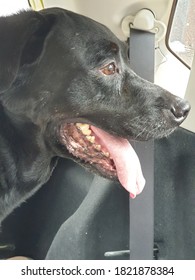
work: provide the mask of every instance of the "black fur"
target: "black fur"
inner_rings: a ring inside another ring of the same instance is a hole
[[[185,118],[189,110],[188,103],[172,95],[161,88],[138,77],[130,68],[126,44],[120,41],[104,26],[90,19],[62,9],[53,8],[37,12],[30,11],[7,17],[0,18],[0,157],[0,220],[4,219],[12,210],[31,195],[48,180],[57,162],[58,157],[68,157],[80,163],[80,161],[72,156],[59,140],[59,127],[66,122],[82,122],[92,124],[103,129],[112,134],[131,139],[144,140],[166,136],[174,130]],[[104,66],[114,62],[118,70],[112,75],[104,75],[101,70]],[[83,164],[89,167],[93,169],[89,164]]]

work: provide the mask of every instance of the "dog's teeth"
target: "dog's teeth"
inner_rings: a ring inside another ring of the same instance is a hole
[[[87,124],[80,123],[76,123],[76,126],[81,129],[89,129],[89,125]]]
[[[95,141],[95,136],[86,136],[87,140],[92,143],[96,142]]]
[[[91,134],[91,130],[82,130],[82,133],[86,136],[92,135]]]
[[[87,124],[83,124],[81,127],[82,130],[84,131],[89,130],[89,125]]]
[[[107,152],[103,151],[103,153],[106,157],[110,157],[110,156],[109,152]]]
[[[99,151],[101,150],[101,145],[95,145],[95,149]]]
[[[90,131],[89,126],[88,124],[78,123],[75,125],[81,130],[84,135],[88,135],[88,137],[91,133],[91,129]]]

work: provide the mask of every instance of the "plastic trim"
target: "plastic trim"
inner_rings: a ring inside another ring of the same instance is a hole
[[[178,0],[174,0],[173,3],[171,11],[169,20],[167,28],[167,31],[165,39],[165,44],[167,48],[169,51],[170,52],[182,63],[189,69],[191,69],[191,67],[183,60],[173,51],[169,45],[169,39],[172,26],[175,13],[177,4],[178,4]]]

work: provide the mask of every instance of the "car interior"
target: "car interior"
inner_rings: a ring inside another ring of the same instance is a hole
[[[42,9],[53,7],[60,7],[89,17],[105,25],[121,40],[127,42],[129,49],[129,56],[131,68],[142,77],[168,90],[172,93],[188,100],[191,105],[191,112],[180,128],[169,136],[159,140],[143,142],[136,142],[134,147],[139,156],[146,182],[144,192],[134,199],[130,198],[128,193],[117,183],[90,173],[82,167],[68,159],[60,159],[49,181],[36,193],[7,217],[2,223],[0,230],[0,259],[6,259],[15,256],[24,256],[37,260],[43,259],[88,260],[188,260],[195,259],[195,96],[194,92],[195,86],[195,0],[119,0],[39,0],[6,1],[6,5],[0,2],[0,16],[14,13],[22,9],[32,9],[38,11]]]

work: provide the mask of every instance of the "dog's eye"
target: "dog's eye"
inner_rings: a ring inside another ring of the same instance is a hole
[[[101,72],[106,75],[112,75],[116,73],[117,72],[117,68],[114,62],[111,63],[107,65],[101,69]]]

